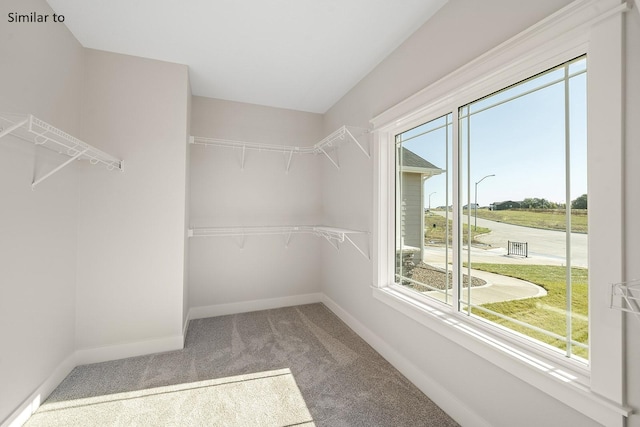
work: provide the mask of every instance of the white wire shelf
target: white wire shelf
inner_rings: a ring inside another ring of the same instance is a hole
[[[21,139],[54,151],[69,158],[63,163],[39,178],[35,179],[32,183],[34,190],[37,185],[75,160],[87,160],[92,164],[102,164],[109,170],[123,170],[123,161],[116,158],[31,115],[19,115],[0,113],[0,139],[6,135],[11,134]]]
[[[628,282],[616,283],[612,285],[610,307],[624,312],[633,313],[640,321],[640,280],[634,280]]]
[[[348,242],[361,254],[366,258],[370,259],[369,254],[365,252],[362,248],[355,243],[351,236],[359,234],[369,234],[368,232],[332,227],[313,225],[314,226],[301,225],[299,226],[268,226],[246,227],[226,227],[192,228],[188,230],[188,237],[241,237],[240,246],[243,249],[246,236],[273,235],[285,235],[285,247],[288,247],[292,235],[305,233],[323,237],[339,251],[340,243]]]
[[[355,128],[351,128],[346,126],[343,126],[338,129],[323,139],[312,146],[297,146],[268,144],[212,138],[192,136],[190,142],[197,145],[233,148],[238,148],[242,150],[241,165],[241,170],[244,170],[245,159],[247,150],[252,150],[268,152],[277,152],[285,155],[286,167],[287,174],[289,171],[293,154],[324,154],[337,169],[340,169],[338,160],[330,155],[329,151],[334,148],[343,141],[350,141],[356,144],[366,157],[370,158],[369,148],[366,140],[362,142],[354,135],[358,133]],[[361,135],[366,135],[367,132],[360,129]]]

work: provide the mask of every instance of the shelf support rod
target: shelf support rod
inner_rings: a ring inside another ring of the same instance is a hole
[[[335,247],[335,249],[339,251],[339,244],[337,240],[336,240],[335,244],[334,244],[332,239],[328,236],[324,235],[325,239],[334,247]]]
[[[57,172],[59,171],[84,154],[89,150],[87,148],[78,152],[72,157],[63,163],[32,183],[32,190],[35,190],[35,187],[40,183]]]
[[[28,122],[28,119],[25,119],[8,127],[0,131],[0,138],[10,133],[16,129],[24,125]]]
[[[335,162],[327,152],[322,147],[318,147],[318,148],[331,162],[338,170],[340,169],[339,165]]]
[[[363,256],[369,260],[370,260],[370,256],[366,254],[365,253],[365,252],[358,247],[349,236],[345,234],[345,239],[351,243],[355,248],[358,252],[360,252]]]
[[[292,160],[293,151],[292,149],[289,153],[286,169],[286,173],[288,174],[290,169],[291,160]]]
[[[370,159],[371,157],[368,151],[364,149],[364,148],[351,132],[345,127],[345,131],[351,138],[360,149],[365,155],[366,157]]]

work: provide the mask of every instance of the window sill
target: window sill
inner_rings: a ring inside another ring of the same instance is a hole
[[[560,362],[554,357],[546,357],[524,346],[515,344],[507,340],[500,334],[481,328],[471,319],[455,315],[445,305],[422,302],[391,287],[373,288],[373,297],[386,304],[428,328],[497,366],[517,378],[526,382],[581,413],[604,425],[613,426],[623,426],[624,417],[628,417],[632,411],[628,408],[622,407],[591,391],[589,387],[589,378],[585,371],[576,366],[575,370]]]

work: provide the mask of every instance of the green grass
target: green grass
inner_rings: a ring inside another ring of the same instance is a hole
[[[566,319],[565,315],[566,305],[566,268],[561,266],[533,265],[491,264],[474,263],[471,268],[525,280],[541,286],[548,292],[546,296],[521,300],[484,304],[482,307],[562,336],[566,336]],[[575,267],[571,269],[572,279],[572,336],[575,341],[588,344],[588,269]],[[566,351],[566,343],[493,315],[474,309],[472,313],[546,343]],[[588,358],[588,350],[573,346],[572,353],[584,358]]]
[[[523,209],[492,211],[485,209],[477,209],[477,217],[505,223],[530,227],[566,231],[566,214],[564,210],[539,210],[529,210]],[[587,233],[587,210],[572,210],[571,219],[571,232]]]
[[[440,215],[427,213],[425,216],[425,243],[445,243],[446,225],[447,219]],[[475,230],[472,226],[471,235],[473,243],[478,243],[476,240],[476,235],[485,234],[491,231],[489,228],[479,227]],[[451,243],[452,235],[452,220],[449,219],[448,239]],[[468,227],[463,227],[463,242],[467,243],[468,235]]]

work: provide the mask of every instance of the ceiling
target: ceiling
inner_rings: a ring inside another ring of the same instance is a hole
[[[389,54],[435,13],[448,0],[132,0],[47,0],[54,11],[65,16],[65,24],[84,47],[184,64],[189,66],[192,91],[195,95],[312,112],[324,113]]]

